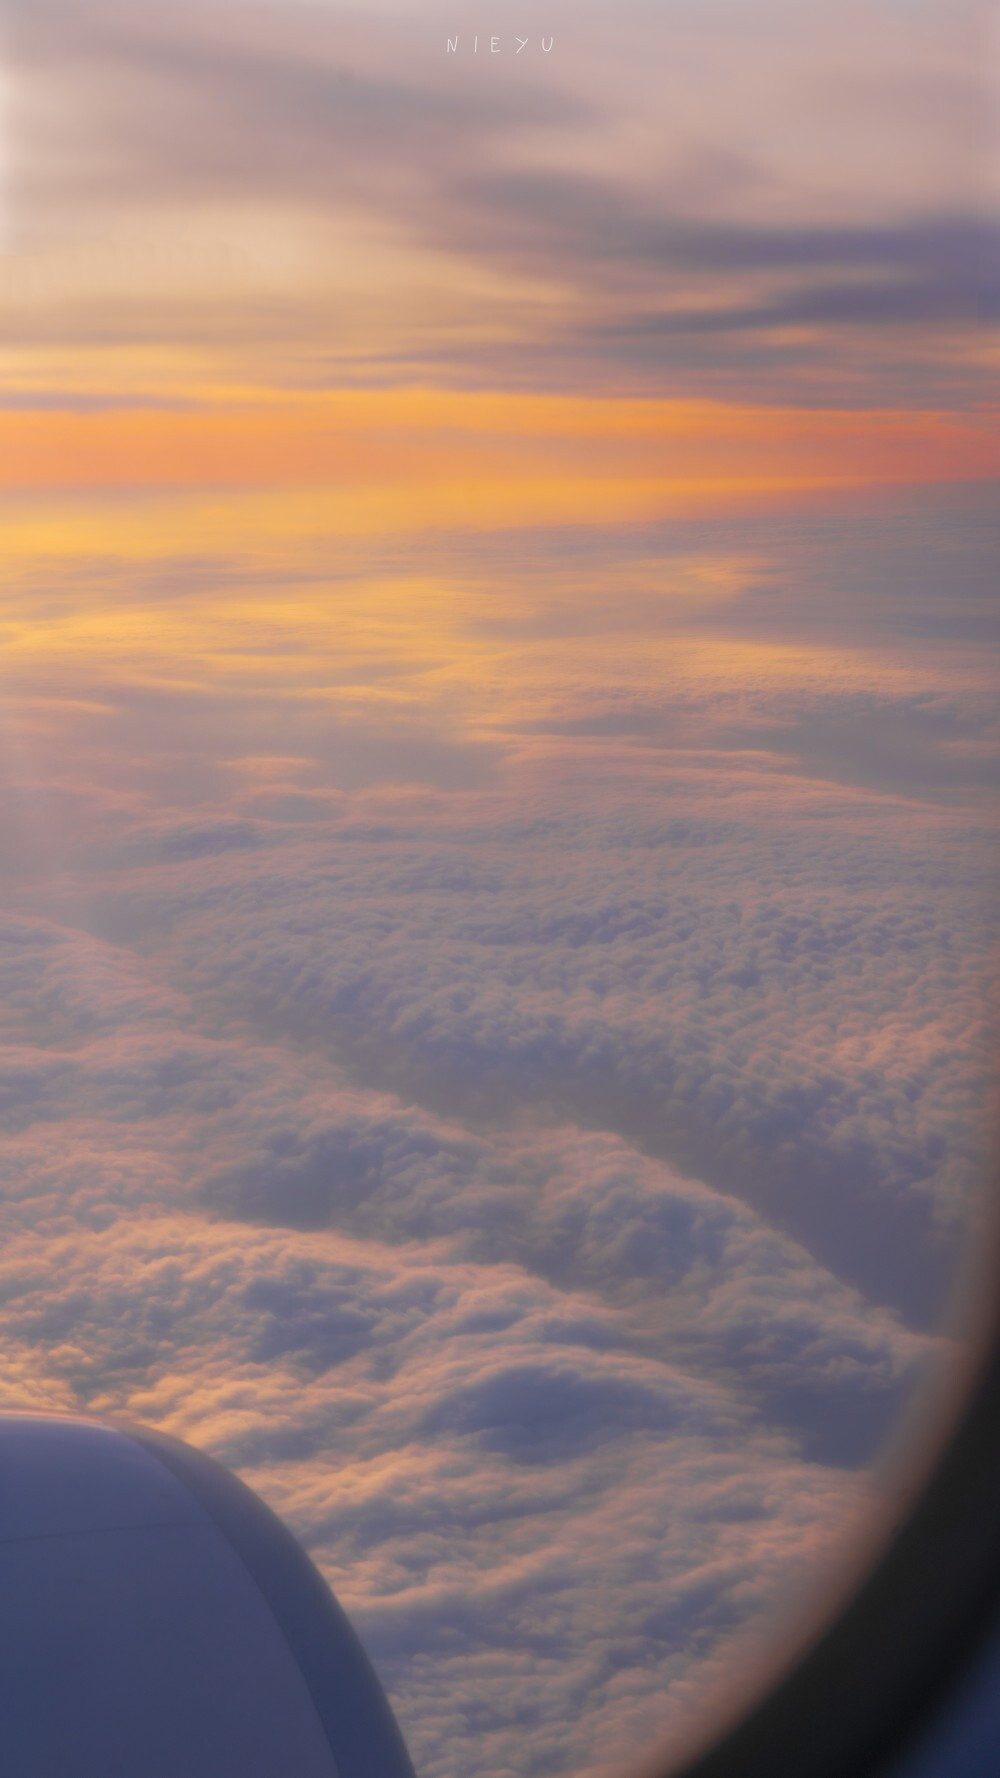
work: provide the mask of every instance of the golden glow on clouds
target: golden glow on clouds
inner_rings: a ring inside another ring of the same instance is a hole
[[[250,389],[223,405],[195,388],[188,410],[112,408],[102,411],[0,410],[0,544],[8,563],[102,557],[138,563],[255,554],[258,569],[283,577],[321,572],[331,550],[444,531],[461,534],[558,525],[625,525],[691,513],[731,513],[801,494],[864,484],[979,478],[995,466],[996,446],[979,417],[900,411],[853,412],[751,407],[711,402],[636,400],[420,389],[347,391],[288,399]],[[125,644],[122,612],[97,606],[88,621],[113,633],[115,650]],[[193,584],[190,609],[212,621]],[[276,591],[276,616],[288,621],[288,601]]]
[[[647,486],[749,488],[830,483],[974,478],[996,468],[1000,452],[979,418],[904,411],[846,412],[736,406],[707,402],[640,401],[410,390],[341,392],[291,401],[253,397],[224,409],[0,412],[0,486],[8,490],[58,488],[376,486],[379,490],[467,486],[473,523],[477,507],[494,510],[490,489],[545,484],[564,491],[570,476],[580,483],[579,517],[586,517],[595,488]]]

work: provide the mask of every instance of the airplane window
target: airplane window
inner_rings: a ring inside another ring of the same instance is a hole
[[[990,98],[985,21],[966,0],[659,0],[482,0],[14,0],[0,42],[0,552],[0,1016],[3,1020],[2,1410],[138,1423],[218,1457],[290,1524],[359,1630],[422,1778],[605,1778],[647,1758],[699,1761],[705,1733],[905,1521],[969,1369],[993,1231],[997,723],[996,452],[985,396]],[[837,1743],[833,1648],[797,1691]],[[893,1574],[938,1543],[918,1515]],[[886,1636],[877,1587],[849,1634]]]

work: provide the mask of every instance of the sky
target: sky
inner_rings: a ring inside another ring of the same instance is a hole
[[[359,1625],[424,1778],[601,1778],[670,1727],[679,1731],[887,1496],[879,1453],[955,1345],[955,1277],[986,1209],[993,1117],[997,763],[996,434],[986,370],[994,241],[983,15],[962,3],[902,0],[804,8],[787,0],[546,0],[546,4],[316,0],[10,0],[0,46],[0,1004],[2,1405],[127,1416],[191,1440],[237,1470],[293,1525]]]

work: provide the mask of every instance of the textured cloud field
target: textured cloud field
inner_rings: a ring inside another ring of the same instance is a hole
[[[941,1349],[936,1327],[982,1178],[990,1070],[992,665],[981,501],[963,491],[876,512],[858,503],[652,532],[497,536],[491,572],[455,538],[427,544],[417,575],[398,549],[370,576],[261,594],[251,561],[161,562],[147,575],[97,560],[79,583],[53,575],[44,630],[33,623],[44,567],[29,563],[6,594],[6,918],[2,938],[7,1154],[2,1292],[7,1401],[125,1412],[190,1437],[238,1467],[297,1526],[364,1631],[426,1775],[594,1771],[692,1710],[746,1630],[793,1593],[870,1498],[864,1470]],[[939,587],[948,575],[954,616],[943,646]],[[858,558],[878,563],[878,598],[859,583]]]

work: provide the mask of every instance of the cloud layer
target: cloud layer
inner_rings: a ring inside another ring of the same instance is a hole
[[[974,6],[929,7],[904,21],[889,3],[804,20],[785,0],[755,9],[752,25],[740,6],[625,6],[610,28],[604,7],[556,4],[547,21],[553,53],[504,54],[523,21],[501,0],[489,26],[499,54],[471,54],[476,27],[456,33],[454,8],[310,4],[198,7],[46,2],[10,8],[8,49],[12,70],[11,228],[17,251],[11,288],[23,340],[101,346],[159,340],[254,364],[253,339],[268,338],[268,371],[281,382],[390,381],[406,375],[483,386],[698,388],[763,399],[931,402],[979,402],[968,346],[970,323],[995,309],[995,231],[983,212],[980,177],[989,137],[986,55]],[[406,287],[405,317],[393,293]]]
[[[671,1722],[680,1727],[779,1601],[793,1595],[872,1499],[865,1469],[946,1351],[936,1328],[982,1181],[991,1045],[985,984],[991,969],[989,611],[975,494],[961,490],[896,514],[827,504],[808,515],[630,531],[498,535],[492,575],[462,538],[440,539],[420,563],[421,643],[412,640],[413,570],[391,549],[369,583],[345,556],[342,581],[275,611],[251,559],[191,563],[93,564],[123,652],[107,654],[88,576],[52,582],[44,641],[27,620],[42,570],[30,562],[8,594],[7,919],[0,937],[7,1148],[3,1298],[7,1401],[127,1413],[188,1436],[242,1470],[297,1527],[363,1628],[427,1778],[600,1769]],[[940,649],[943,575],[954,591],[952,642]]]

